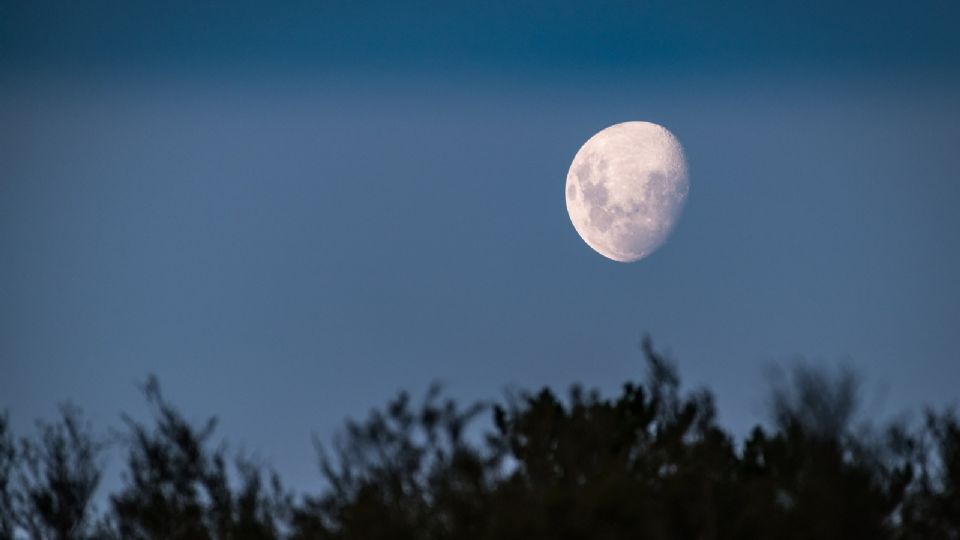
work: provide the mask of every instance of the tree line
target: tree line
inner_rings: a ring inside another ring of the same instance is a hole
[[[625,383],[618,395],[609,397],[574,386],[564,399],[549,390],[512,393],[497,402],[460,405],[434,388],[417,401],[404,392],[362,421],[348,421],[334,442],[317,446],[325,488],[317,493],[293,494],[273,472],[247,458],[230,455],[212,440],[216,422],[190,423],[162,394],[154,377],[143,388],[154,414],[151,424],[125,418],[121,437],[110,439],[95,434],[77,407],[63,406],[58,421],[39,424],[34,436],[15,437],[6,415],[0,416],[0,539],[365,539],[417,540],[586,539],[960,539],[960,425],[954,410],[926,410],[920,422],[865,426],[856,421],[857,387],[853,374],[795,366],[787,384],[772,389],[770,404],[772,422],[739,440],[717,423],[713,396],[708,390],[684,391],[674,364],[645,340],[642,349],[648,372],[645,380]],[[107,444],[120,445],[125,455],[122,486],[105,496],[106,508],[94,510]]]

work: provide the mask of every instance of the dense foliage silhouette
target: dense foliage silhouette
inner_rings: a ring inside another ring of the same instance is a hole
[[[960,425],[954,411],[927,411],[920,425],[891,424],[880,427],[856,425],[856,378],[848,372],[831,373],[797,365],[771,395],[771,427],[757,427],[740,442],[718,425],[710,391],[682,392],[676,368],[646,340],[642,348],[649,372],[644,383],[627,383],[613,399],[575,386],[564,400],[548,389],[510,394],[498,403],[460,406],[433,387],[417,405],[405,392],[362,422],[350,421],[332,445],[317,444],[325,491],[295,496],[272,474],[248,459],[233,456],[211,442],[215,421],[192,425],[162,395],[157,381],[151,377],[143,390],[155,413],[152,426],[125,417],[121,436],[108,439],[94,434],[76,407],[63,407],[58,423],[39,423],[36,437],[14,438],[5,415],[0,418],[0,539],[22,538],[225,539],[622,539],[960,539]],[[91,504],[103,470],[103,451],[107,444],[119,445],[127,455],[122,489],[106,495],[107,508],[97,512]]]

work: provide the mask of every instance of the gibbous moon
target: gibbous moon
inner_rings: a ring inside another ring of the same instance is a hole
[[[649,122],[633,121],[613,125],[595,134],[577,152],[570,167],[566,182],[566,206],[575,229],[588,245],[602,255],[615,261],[632,262],[648,256],[665,241],[681,213],[689,188],[687,168],[682,148],[677,139],[664,127]]]

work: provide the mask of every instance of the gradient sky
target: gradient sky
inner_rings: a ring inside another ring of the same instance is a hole
[[[155,372],[169,397],[193,418],[219,415],[222,436],[270,461],[297,488],[318,482],[310,434],[327,440],[347,415],[360,416],[404,388],[418,392],[437,379],[457,398],[497,398],[505,387],[565,387],[577,381],[609,391],[644,372],[636,344],[645,332],[677,359],[688,386],[709,385],[717,394],[722,421],[739,433],[763,418],[764,374],[770,364],[799,358],[847,362],[865,375],[865,416],[889,415],[958,398],[960,295],[960,151],[960,3],[943,1],[897,2],[550,2],[482,2],[468,8],[454,2],[77,2],[0,0],[0,403],[21,433],[67,398],[82,406],[100,427],[117,426],[122,410],[145,417],[137,384]],[[691,173],[691,198],[670,240],[649,258],[628,266],[602,258],[580,241],[566,215],[563,189],[567,168],[578,147],[603,126],[643,119],[667,126],[685,147]]]

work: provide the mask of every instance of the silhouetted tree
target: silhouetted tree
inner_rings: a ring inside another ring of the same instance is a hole
[[[828,372],[801,365],[792,370],[790,383],[774,389],[772,404],[775,431],[771,433],[757,427],[746,442],[741,461],[741,478],[748,495],[747,500],[752,532],[758,537],[801,538],[889,538],[893,536],[893,518],[912,476],[911,466],[879,458],[887,451],[864,434],[858,438],[851,427],[856,407],[856,378],[848,371],[841,371],[833,376]]]
[[[156,425],[151,429],[126,417],[129,451],[125,476],[126,488],[111,497],[113,511],[110,517],[110,525],[114,536],[125,539],[270,539],[279,537],[278,526],[285,501],[278,479],[273,476],[269,490],[264,485],[260,469],[247,460],[237,461],[240,489],[232,489],[224,449],[210,449],[209,440],[215,426],[215,418],[198,427],[191,425],[162,396],[156,379],[151,377],[143,389],[156,414]]]
[[[494,407],[496,431],[491,441],[515,466],[498,484],[485,538],[619,538],[624,536],[646,538],[684,538],[715,537],[726,525],[724,520],[735,456],[730,439],[715,426],[713,400],[706,391],[681,396],[675,369],[645,341],[644,347],[650,371],[646,385],[627,384],[618,398],[610,400],[574,387],[566,404],[545,389],[534,395],[526,395],[507,408]]]
[[[85,423],[78,408],[65,404],[61,409],[61,418],[56,424],[38,423],[39,440],[21,439],[18,451],[14,446],[10,437],[0,444],[3,448],[0,467],[5,477],[1,480],[7,525],[11,522],[31,538],[66,540],[90,538],[97,518],[93,515],[92,500],[102,474],[100,459],[103,444],[93,436],[89,425]]]
[[[919,471],[918,480],[912,484],[902,510],[902,538],[917,539],[921,538],[951,540],[960,539],[960,424],[953,409],[938,413],[929,409],[925,415],[925,429],[919,437],[919,442],[911,441],[915,454],[914,464]]]
[[[332,445],[317,444],[325,490],[294,499],[274,476],[247,459],[230,459],[223,446],[211,445],[215,421],[192,425],[162,396],[155,378],[147,382],[144,392],[155,413],[150,426],[126,418],[124,487],[109,496],[110,509],[95,517],[89,503],[100,474],[97,459],[100,446],[74,409],[65,409],[60,424],[41,427],[39,440],[16,445],[5,416],[0,418],[0,540],[25,535],[36,538],[208,539],[464,540],[521,539],[783,539],[960,540],[960,425],[953,410],[927,413],[922,424],[893,423],[878,428],[857,420],[857,381],[851,372],[796,366],[773,389],[770,401],[771,425],[754,429],[740,444],[717,424],[713,398],[707,390],[683,391],[674,364],[645,340],[642,347],[649,374],[642,383],[628,382],[614,398],[574,386],[564,399],[549,390],[510,393],[500,402],[462,407],[434,387],[416,404],[405,392],[361,422],[349,421]],[[476,424],[488,412],[489,424]]]
[[[330,487],[328,493],[318,497],[308,497],[293,511],[294,538],[410,538],[433,537],[455,528],[462,522],[462,514],[472,511],[464,505],[466,493],[475,498],[489,491],[488,482],[493,463],[485,460],[483,453],[466,443],[464,431],[468,424],[483,408],[478,403],[460,411],[453,400],[438,402],[439,387],[434,386],[417,411],[411,410],[409,395],[403,393],[387,407],[386,412],[374,411],[365,423],[348,422],[344,435],[335,440],[333,457],[318,443],[322,471]]]

